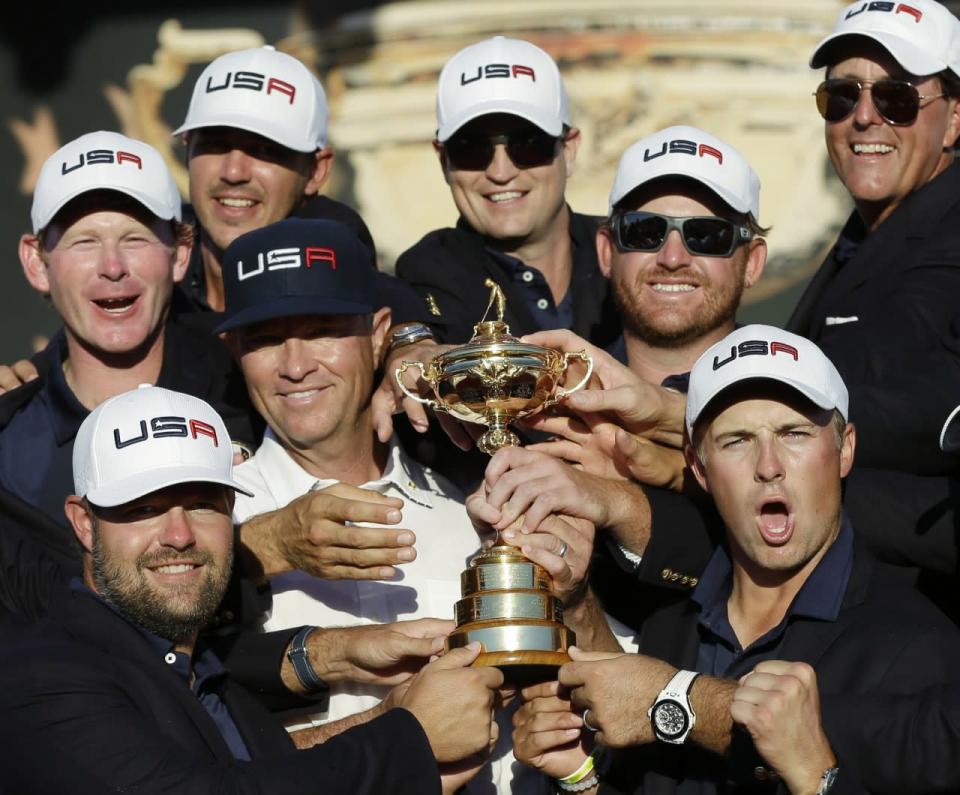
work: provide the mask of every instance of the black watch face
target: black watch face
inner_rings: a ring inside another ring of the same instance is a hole
[[[653,720],[656,731],[663,737],[670,739],[681,736],[686,730],[688,723],[688,718],[686,712],[678,702],[670,700],[666,700],[657,704],[653,712]]]

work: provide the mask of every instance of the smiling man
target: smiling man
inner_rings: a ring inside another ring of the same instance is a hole
[[[517,757],[559,778],[576,772],[593,740],[588,733],[576,749],[568,744],[580,726],[597,731],[598,747],[644,746],[615,754],[600,774],[604,791],[660,793],[775,792],[782,778],[790,793],[827,793],[836,776],[836,761],[818,721],[803,726],[799,742],[778,758],[776,773],[768,769],[746,732],[729,733],[736,680],[764,661],[776,658],[806,664],[816,669],[821,695],[877,692],[910,693],[953,676],[958,637],[950,622],[915,592],[877,580],[874,563],[841,510],[841,483],[853,465],[855,438],[845,386],[833,364],[809,340],[769,326],[751,325],[732,333],[705,351],[692,368],[686,408],[687,458],[698,483],[712,498],[725,525],[725,543],[718,548],[689,598],[653,612],[641,631],[640,654],[615,656],[574,652],[574,662],[561,668],[558,681],[569,690],[569,698],[552,683],[524,691],[529,703],[515,717]],[[727,761],[687,742],[689,738],[730,755]],[[704,740],[712,731],[726,738],[718,746]],[[851,713],[849,731],[856,733],[855,713]]]
[[[157,150],[144,143],[113,132],[94,132],[69,142],[46,161],[38,178],[31,212],[32,231],[21,238],[19,252],[24,274],[33,288],[49,299],[64,324],[38,359],[40,378],[0,397],[0,487],[63,523],[62,496],[70,490],[70,462],[74,437],[85,415],[105,399],[142,383],[155,383],[208,397],[227,419],[233,439],[253,443],[246,397],[232,370],[229,354],[214,340],[195,338],[197,332],[167,321],[174,287],[186,271],[192,237],[189,227],[182,224],[180,198],[171,175]],[[31,467],[23,467],[24,450],[31,450]]]
[[[313,576],[305,571],[287,571],[271,578],[272,605],[263,626],[270,631],[303,626],[303,644],[317,644],[306,668],[296,670],[304,682],[322,680],[329,684],[328,708],[290,719],[289,724],[319,738],[376,715],[389,691],[384,679],[358,669],[345,672],[336,644],[327,643],[310,627],[380,627],[384,633],[432,618],[433,639],[450,631],[453,605],[459,598],[459,575],[480,544],[464,508],[461,493],[442,477],[411,459],[395,438],[382,443],[375,433],[371,403],[380,356],[390,323],[390,309],[375,307],[371,263],[359,238],[340,223],[316,219],[286,219],[237,238],[224,255],[227,311],[220,328],[239,363],[253,402],[269,426],[255,455],[236,468],[236,476],[255,496],[238,499],[234,516],[239,522],[307,500],[315,491],[338,483],[357,486],[397,500],[401,520],[395,543],[402,569],[364,581]],[[492,785],[508,792],[513,774],[506,730],[490,764],[465,771],[463,779],[478,775],[467,787],[486,792]],[[364,553],[360,540],[368,529],[348,522],[331,545],[355,548],[354,557]],[[417,671],[424,659],[411,657],[394,666],[395,673]],[[286,251],[286,267],[269,267],[267,251]]]
[[[184,122],[174,133],[184,137],[192,209],[197,239],[181,289],[174,310],[223,311],[222,257],[228,245],[240,235],[290,216],[335,220],[351,228],[366,245],[371,262],[376,262],[375,244],[365,223],[352,208],[319,192],[329,177],[335,156],[327,135],[329,110],[323,86],[305,64],[288,54],[267,46],[226,53],[208,64],[197,80]],[[418,321],[428,317],[414,291],[388,273],[374,272],[379,303],[391,306],[398,321]]]
[[[223,251],[241,234],[285,218],[299,208],[309,205],[315,213],[352,220],[367,230],[353,210],[317,193],[328,177],[334,156],[327,142],[328,105],[321,83],[301,61],[270,46],[226,53],[209,64],[197,80],[184,123],[175,131],[186,143],[191,205],[197,219],[197,244],[185,289],[198,306],[222,311],[224,305],[221,266]]]
[[[547,53],[529,42],[498,36],[467,47],[452,57],[440,73],[437,92],[437,131],[434,146],[460,217],[456,227],[432,231],[398,258],[396,271],[424,297],[433,315],[430,320],[444,342],[462,344],[472,336],[472,327],[482,316],[489,293],[483,282],[490,277],[499,284],[507,297],[507,321],[516,335],[549,328],[569,328],[599,345],[607,345],[620,331],[608,303],[608,285],[598,270],[593,239],[599,219],[573,213],[565,201],[565,190],[580,143],[580,131],[571,124],[566,93],[558,67]]]
[[[596,236],[600,268],[609,279],[624,326],[623,347],[615,352],[638,375],[655,385],[688,372],[702,351],[732,331],[744,290],[758,282],[765,266],[767,248],[758,220],[760,215],[760,179],[738,150],[701,129],[676,125],[645,137],[627,149],[620,160],[610,196],[610,216]]]
[[[611,190],[609,217],[596,232],[599,268],[608,277],[623,325],[623,337],[609,350],[629,368],[624,368],[602,352],[594,351],[595,371],[609,394],[631,392],[631,384],[650,406],[657,395],[673,398],[686,391],[688,372],[702,352],[732,331],[743,292],[759,280],[766,262],[765,230],[758,224],[760,209],[760,178],[736,148],[699,128],[675,125],[638,140],[622,154]],[[499,451],[486,471],[486,518],[503,530],[524,513],[532,528],[549,512],[574,515],[607,530],[593,559],[592,585],[601,595],[606,609],[631,624],[641,621],[634,611],[649,609],[652,599],[635,599],[635,585],[597,567],[608,563],[607,548],[631,572],[636,558],[629,550],[642,548],[654,517],[666,527],[685,526],[707,514],[700,502],[645,480],[643,486],[628,479],[622,456],[615,462],[617,425],[604,412],[584,413],[585,420],[541,415],[531,421],[555,438],[532,449]],[[686,588],[693,578],[659,566],[653,580]],[[607,441],[600,446],[609,457],[585,453],[578,443],[591,434]],[[586,344],[581,338],[573,340],[573,350]],[[577,473],[570,465],[571,460],[581,464]],[[556,334],[543,344],[555,344]]]
[[[487,747],[491,743],[493,691],[503,680],[495,669],[468,669],[479,648],[454,650],[393,693],[388,713],[316,748],[297,751],[289,736],[248,690],[237,684],[199,635],[225,594],[233,561],[234,530],[231,515],[235,493],[249,494],[233,479],[231,447],[224,422],[205,401],[178,392],[147,386],[107,399],[82,423],[74,449],[74,490],[63,506],[83,556],[83,574],[57,595],[46,621],[14,639],[5,635],[3,667],[4,757],[0,764],[0,787],[26,793],[132,791],[147,793],[302,793],[321,780],[327,792],[442,792],[436,762],[459,760]]]
[[[817,108],[824,119],[826,146],[835,170],[856,206],[835,246],[798,303],[786,327],[818,343],[836,365],[851,390],[861,442],[860,464],[924,474],[948,472],[954,465],[937,447],[939,429],[960,390],[960,359],[956,351],[956,296],[960,290],[960,165],[954,163],[954,147],[960,132],[960,22],[947,8],[933,0],[919,0],[903,3],[871,3],[856,1],[841,11],[835,29],[816,47],[809,65],[827,69],[816,94]]]

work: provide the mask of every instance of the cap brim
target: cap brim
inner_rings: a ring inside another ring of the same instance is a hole
[[[48,211],[44,217],[35,221],[33,233],[37,234],[48,226],[56,216],[68,203],[85,194],[96,191],[110,191],[126,195],[141,204],[154,215],[163,220],[180,220],[181,214],[175,211],[171,212],[148,196],[131,188],[113,185],[92,185],[83,187],[64,196],[61,201]]]
[[[250,497],[254,496],[251,492],[232,479],[223,477],[206,467],[186,467],[178,465],[169,467],[153,469],[124,479],[113,481],[109,484],[89,491],[85,496],[90,503],[102,507],[113,507],[130,502],[158,490],[185,483],[211,483],[224,486]]]
[[[926,76],[948,69],[950,65],[939,59],[933,57],[927,52],[905,39],[885,32],[848,30],[831,34],[818,44],[809,62],[811,68],[820,68],[830,65],[828,55],[837,41],[843,38],[858,37],[871,40],[879,44],[908,72],[917,76]]]
[[[276,318],[306,315],[329,315],[336,314],[355,315],[360,314],[364,315],[372,313],[375,309],[368,303],[298,295],[278,298],[268,302],[247,308],[231,315],[227,315],[225,320],[213,330],[215,334]]]
[[[712,403],[725,392],[734,387],[750,381],[767,381],[781,383],[794,389],[821,409],[829,410],[838,409],[836,402],[820,391],[812,388],[808,385],[783,376],[766,374],[762,375],[746,374],[742,377],[719,384],[708,394],[696,416],[690,418],[687,427],[688,432],[692,437],[693,427]]]
[[[260,119],[246,115],[242,116],[233,116],[225,114],[213,119],[191,124],[186,123],[173,132],[171,135],[178,136],[190,131],[198,129],[216,127],[224,127],[233,128],[257,134],[286,148],[297,152],[311,153],[323,147],[325,143],[312,145],[308,142],[294,141],[286,137],[279,137],[276,130],[271,128]]]
[[[952,453],[960,451],[960,404],[949,415],[942,428],[939,442],[941,450],[948,453]]]
[[[647,185],[659,179],[680,178],[688,179],[702,185],[718,196],[724,203],[738,213],[752,214],[755,218],[759,217],[759,210],[752,207],[721,185],[700,175],[680,170],[670,169],[653,175],[623,192],[610,202],[609,212],[612,212],[614,207],[627,196],[639,187]]]
[[[437,139],[442,143],[449,139],[462,127],[471,121],[485,115],[498,114],[506,114],[516,116],[528,121],[550,135],[558,136],[562,133],[564,121],[555,114],[551,114],[532,107],[528,103],[512,102],[501,98],[473,105],[468,109],[448,118],[444,124],[438,128]]]

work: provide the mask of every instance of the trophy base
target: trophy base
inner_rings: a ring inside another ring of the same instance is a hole
[[[483,649],[473,665],[493,666],[500,668],[509,683],[524,686],[533,683],[555,679],[557,668],[571,660],[565,649],[575,643],[575,634],[564,625],[547,622],[529,623],[495,621],[469,624],[458,628],[449,635],[446,644],[448,649],[462,647],[478,641]]]

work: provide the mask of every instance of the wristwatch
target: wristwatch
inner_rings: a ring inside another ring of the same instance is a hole
[[[834,787],[839,771],[839,767],[833,767],[826,769],[822,775],[818,788],[816,791],[816,795],[828,795]]]
[[[658,740],[672,744],[683,744],[696,723],[696,716],[689,699],[690,690],[699,673],[694,671],[679,670],[659,694],[647,714],[651,721],[653,731]]]
[[[306,691],[311,693],[325,690],[328,686],[317,674],[310,662],[307,647],[308,636],[317,628],[313,626],[305,626],[300,629],[293,638],[287,652],[287,657],[291,663],[297,678]]]
[[[434,334],[432,329],[427,325],[420,322],[407,322],[395,326],[391,331],[388,349],[388,353],[392,353],[397,348],[418,342],[425,339],[434,339]]]

